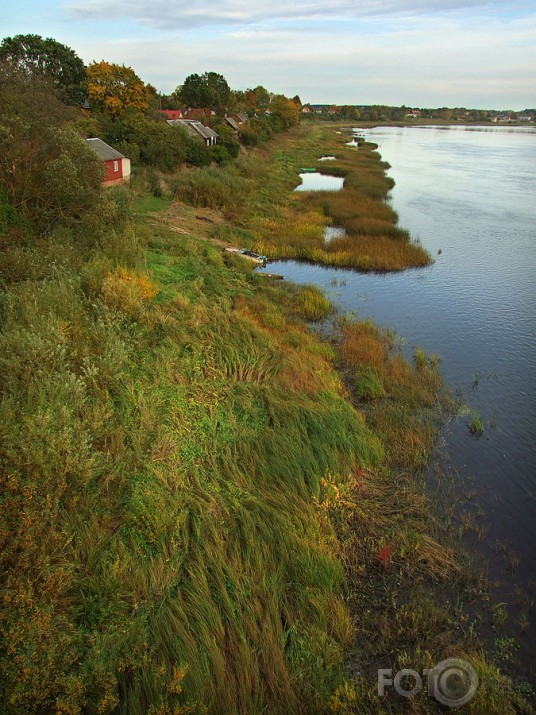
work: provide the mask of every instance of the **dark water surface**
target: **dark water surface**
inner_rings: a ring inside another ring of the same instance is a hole
[[[451,388],[460,394],[470,410],[478,410],[486,425],[482,436],[476,440],[467,429],[468,416],[457,418],[443,432],[450,467],[457,470],[466,484],[473,480],[477,494],[475,502],[483,511],[484,538],[475,547],[489,557],[492,577],[502,579],[497,593],[511,604],[510,593],[518,583],[527,592],[536,576],[534,570],[536,539],[536,129],[526,128],[407,127],[365,130],[366,139],[377,142],[383,159],[392,165],[388,173],[397,181],[390,200],[400,217],[399,226],[408,229],[432,254],[436,262],[428,268],[383,275],[361,274],[350,270],[332,269],[290,261],[269,263],[268,269],[298,283],[313,283],[325,289],[342,309],[355,312],[395,331],[405,340],[408,350],[417,346],[442,357],[441,370]],[[524,638],[524,646],[536,654],[535,631],[532,627]],[[505,549],[517,557],[504,559]],[[512,607],[511,622],[520,614]],[[528,615],[534,625],[536,612]]]

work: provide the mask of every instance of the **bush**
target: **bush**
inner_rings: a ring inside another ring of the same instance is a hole
[[[240,145],[233,131],[228,126],[220,124],[217,128],[217,131],[219,135],[218,147],[224,147],[230,158],[237,158],[240,150]]]
[[[357,396],[366,400],[372,400],[380,398],[384,396],[384,386],[381,378],[373,369],[365,368],[367,369],[358,370],[355,376],[355,388]]]
[[[231,171],[222,168],[206,167],[199,170],[178,186],[177,196],[195,206],[200,206],[231,211],[238,209],[245,198],[247,191],[247,181]]]
[[[219,164],[226,164],[230,163],[233,159],[226,147],[219,144],[213,146],[209,148],[209,156],[211,160]]]
[[[152,166],[163,171],[172,171],[186,161],[188,147],[187,136],[184,130],[154,120],[139,116],[132,116],[123,121],[123,136],[127,146],[122,142],[123,152],[128,154],[128,145],[133,144],[139,152],[139,159],[140,163]]]

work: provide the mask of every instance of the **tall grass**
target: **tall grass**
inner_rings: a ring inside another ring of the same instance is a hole
[[[369,689],[349,683],[348,657],[357,642],[369,661],[380,654],[418,655],[422,642],[435,654],[461,621],[426,601],[414,584],[460,578],[458,562],[430,528],[428,501],[418,488],[410,470],[425,463],[434,432],[429,428],[441,381],[428,360],[414,369],[397,354],[393,337],[367,324],[341,322],[339,339],[330,345],[309,332],[302,321],[325,317],[331,306],[315,289],[273,285],[223,259],[220,248],[165,228],[112,220],[109,232],[95,222],[80,235],[60,230],[42,242],[32,240],[3,250],[0,358],[1,614],[0,621],[0,702],[6,715],[33,713],[154,715],[282,713],[375,712]],[[363,369],[382,383],[384,393],[362,395]],[[510,701],[488,687],[497,714]]]
[[[362,143],[357,151],[345,147],[345,137],[335,135],[332,130],[317,127],[302,135],[295,133],[284,141],[280,136],[274,143],[275,161],[271,161],[262,177],[257,179],[239,222],[251,231],[254,248],[272,258],[295,258],[312,261],[332,266],[351,267],[364,271],[377,270],[387,271],[428,265],[431,261],[430,255],[404,230],[397,226],[397,213],[384,201],[393,182],[385,173],[385,166],[372,144]],[[340,192],[324,191],[291,193],[297,183],[298,166],[316,164],[321,172],[345,177],[344,187]],[[323,227],[330,223],[345,228],[347,237],[324,244]],[[336,154],[337,159],[329,164],[317,161],[323,152]]]

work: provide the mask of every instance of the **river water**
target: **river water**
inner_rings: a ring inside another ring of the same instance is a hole
[[[453,127],[376,128],[359,132],[378,144],[382,158],[392,165],[388,173],[396,182],[389,199],[400,218],[399,223],[426,247],[436,260],[432,266],[395,274],[361,274],[350,270],[332,269],[291,261],[270,263],[267,269],[297,283],[312,283],[322,287],[341,308],[395,330],[404,341],[408,352],[417,346],[442,357],[441,368],[446,381],[472,411],[478,411],[486,426],[478,439],[468,431],[469,416],[460,416],[443,429],[442,440],[446,449],[445,466],[459,474],[464,486],[473,483],[476,493],[473,507],[482,513],[483,538],[474,547],[489,559],[491,578],[499,580],[494,597],[509,603],[509,618],[514,634],[520,611],[515,608],[517,585],[534,599],[534,551],[536,539],[536,129],[530,128],[475,128]],[[536,651],[534,626],[523,637],[524,649]],[[535,625],[536,609],[528,617]]]

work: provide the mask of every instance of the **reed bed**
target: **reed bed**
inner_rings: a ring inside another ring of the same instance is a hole
[[[385,703],[374,696],[375,678],[367,675],[372,666],[429,667],[448,651],[467,654],[486,681],[476,714],[503,715],[522,702],[477,648],[462,610],[429,594],[431,584],[439,583],[442,595],[464,578],[455,552],[442,542],[443,530],[431,514],[428,498],[413,470],[425,463],[433,439],[432,416],[445,407],[435,361],[420,352],[413,366],[401,359],[394,337],[367,323],[340,321],[335,341],[327,343],[309,331],[304,321],[323,319],[332,307],[316,289],[271,284],[206,240],[111,212],[111,220],[79,231],[59,227],[40,242],[32,237],[1,252],[0,424],[1,546],[0,701],[6,715],[41,713],[123,715],[226,715],[384,712]],[[282,210],[293,210],[283,189],[292,180],[294,164],[282,152],[263,192],[278,193]],[[225,208],[237,209],[226,181],[214,180]],[[243,226],[229,225],[227,235],[246,237],[258,229],[248,220]],[[264,198],[252,190],[258,215],[266,218]],[[425,695],[410,707],[434,712]],[[298,157],[302,138],[294,131],[289,138]],[[255,181],[254,166],[238,181]],[[312,210],[297,204],[295,210],[305,216]]]

